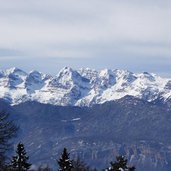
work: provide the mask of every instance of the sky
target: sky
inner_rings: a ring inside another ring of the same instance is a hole
[[[126,69],[135,72],[141,72],[145,71],[157,73],[162,76],[171,77],[171,0],[29,0],[25,1],[21,0],[0,0],[0,69],[6,69],[12,67],[17,67],[26,71],[37,70],[50,74],[57,74],[64,66],[69,66],[75,69],[86,67],[99,70],[104,68],[115,69]]]

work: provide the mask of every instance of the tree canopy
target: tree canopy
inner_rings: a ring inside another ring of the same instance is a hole
[[[73,168],[72,159],[71,161],[69,155],[70,155],[67,150],[68,149],[64,148],[60,158],[58,161],[59,169],[59,171],[71,171],[71,169]]]
[[[18,171],[25,171],[29,170],[29,169],[31,165],[32,164],[28,163],[28,160],[29,158],[26,153],[25,149],[24,144],[20,143],[17,145],[16,155],[14,156],[13,157],[11,162],[11,166],[12,168],[17,170]]]
[[[0,167],[2,167],[4,165],[5,161],[7,158],[6,152],[10,149],[11,145],[10,140],[17,135],[16,134],[16,133],[18,129],[16,125],[14,124],[12,120],[9,119],[9,115],[8,113],[4,111],[0,111]]]
[[[131,167],[127,166],[127,164],[128,160],[123,156],[118,156],[117,155],[116,160],[117,161],[109,163],[112,165],[106,170],[109,171],[134,171],[135,169],[135,167],[133,166]]]

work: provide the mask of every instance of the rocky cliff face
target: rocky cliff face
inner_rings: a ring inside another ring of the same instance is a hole
[[[127,156],[129,163],[129,165],[135,165],[137,170],[141,170],[143,171],[148,170],[152,171],[153,170],[169,170],[170,168],[170,158],[169,160],[170,152],[169,147],[165,147],[163,144],[151,142],[147,142],[143,141],[131,144],[127,143],[117,143],[112,141],[108,142],[101,142],[103,141],[91,143],[88,146],[83,144],[87,142],[81,142],[83,147],[72,151],[72,155],[74,159],[78,156],[84,160],[90,163],[90,165],[95,166],[102,168],[109,167],[110,162],[115,160],[114,156],[123,155]]]

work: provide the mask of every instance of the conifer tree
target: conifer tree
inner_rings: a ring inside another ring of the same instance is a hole
[[[73,165],[72,171],[89,171],[89,167],[84,163],[85,162],[79,159],[81,158],[77,158],[75,161],[74,159],[72,163]]]
[[[71,171],[72,167],[73,169],[72,161],[72,159],[71,161],[69,155],[71,154],[68,153],[66,147],[65,149],[64,147],[63,152],[61,155],[60,159],[57,161],[59,166],[59,171]]]
[[[16,151],[17,155],[15,157],[14,155],[11,162],[11,166],[14,170],[19,171],[26,171],[30,168],[31,164],[27,162],[29,158],[26,153],[24,146],[22,143],[20,143],[17,145],[17,149]]]
[[[4,111],[0,111],[0,169],[2,168],[5,163],[6,158],[7,160],[7,156],[6,154],[9,149],[10,149],[11,145],[10,140],[14,137],[15,137],[17,130],[18,129],[14,123],[9,119],[9,115],[8,113]]]
[[[135,169],[134,165],[133,167],[128,167],[127,164],[127,159],[123,156],[119,156],[117,157],[116,158],[116,162],[112,163],[114,162],[109,163],[111,164],[111,167],[108,168],[107,171],[134,171]]]

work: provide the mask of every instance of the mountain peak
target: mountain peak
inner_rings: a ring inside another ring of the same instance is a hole
[[[108,69],[104,69],[100,71],[99,74],[101,77],[105,77],[109,75],[113,75],[113,74],[112,70]]]
[[[38,101],[38,102],[51,104],[58,105],[75,105],[88,106],[93,104],[97,104],[119,99],[126,96],[131,96],[148,101],[151,101],[158,98],[168,100],[171,98],[171,90],[170,85],[171,79],[166,79],[147,72],[136,74],[126,70],[121,70],[117,69],[113,70],[109,69],[105,69],[98,71],[93,69],[87,68],[82,68],[78,70],[75,70],[69,67],[65,67],[61,69],[57,76],[48,76],[38,71],[33,70],[29,74],[15,67],[1,72],[0,77],[0,98],[5,99],[11,99],[11,104],[16,104],[19,102],[30,100]]]
[[[59,71],[58,76],[62,74],[63,75],[68,75],[72,73],[73,72],[74,72],[72,68],[71,67],[67,67],[67,66],[63,68]]]
[[[11,67],[13,68],[6,69],[5,72],[7,75],[11,74],[15,74],[22,75],[20,74],[24,75],[27,75],[26,72],[25,72],[22,70],[16,67]]]
[[[12,67],[8,69],[6,69],[6,72],[13,73],[21,69],[17,68],[18,67]]]

